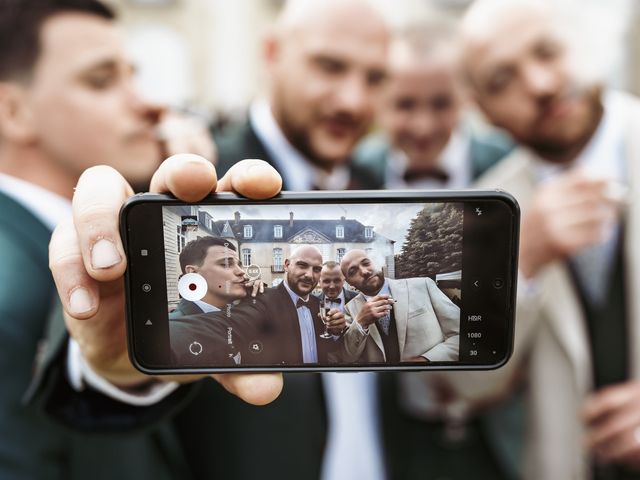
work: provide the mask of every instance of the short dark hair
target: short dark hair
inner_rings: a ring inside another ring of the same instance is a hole
[[[182,272],[186,274],[186,265],[194,265],[201,266],[203,263],[208,251],[209,247],[214,246],[220,246],[225,247],[233,251],[237,251],[236,246],[228,239],[217,237],[208,236],[206,237],[201,237],[186,244],[179,256],[179,260]]]
[[[25,80],[30,78],[41,51],[41,29],[46,20],[55,15],[70,12],[91,14],[107,20],[114,20],[116,16],[114,10],[97,0],[0,0],[0,81],[15,80]]]
[[[330,269],[336,268],[340,266],[338,262],[331,260],[330,260],[323,263],[323,267]]]

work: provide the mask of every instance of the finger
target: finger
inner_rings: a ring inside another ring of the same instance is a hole
[[[220,192],[225,191],[232,191],[253,199],[263,199],[272,197],[276,195],[280,192],[282,185],[282,179],[276,170],[264,161],[252,159],[253,160],[243,160],[232,166],[222,179],[218,183],[216,191]]]
[[[217,183],[217,177],[214,165],[201,156],[193,154],[178,154],[170,157],[163,162],[153,176],[150,185],[150,192],[169,193],[186,202],[194,202],[200,200],[215,190]]]
[[[636,438],[635,430],[631,428],[611,438],[607,443],[602,445],[597,449],[595,451],[598,458],[608,463],[614,462],[618,462],[623,458],[640,457],[640,444]]]
[[[261,282],[259,284],[259,291],[261,294],[264,293],[264,284],[265,283]]]
[[[600,418],[600,422],[592,423],[587,438],[587,444],[588,448],[600,449],[610,443],[616,437],[621,435],[626,431],[632,429],[640,424],[640,410],[634,402],[630,402],[609,415]]]
[[[99,281],[108,281],[121,277],[126,267],[126,261],[118,227],[118,219],[121,206],[127,198],[133,194],[132,189],[121,175],[112,168],[104,166],[98,166],[87,169],[81,176],[78,182],[73,199],[73,214],[75,228],[86,272],[93,278]]]
[[[252,287],[252,291],[251,295],[252,297],[256,297],[258,292],[259,291],[261,282],[254,282],[253,286]]]
[[[70,219],[59,224],[53,232],[49,246],[49,264],[63,308],[71,317],[78,319],[88,319],[96,313],[99,304],[98,285],[87,273],[84,264],[73,221]]]
[[[226,390],[242,399],[246,402],[255,405],[265,405],[271,402],[277,398],[281,392],[283,387],[283,378],[281,373],[241,374],[230,373],[212,375]]]
[[[584,418],[587,423],[591,423],[606,415],[607,415],[620,408],[625,404],[633,400],[640,389],[637,384],[624,383],[606,388],[591,396],[586,402],[582,413]]]

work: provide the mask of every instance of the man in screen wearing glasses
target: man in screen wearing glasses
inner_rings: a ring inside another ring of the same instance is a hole
[[[457,361],[459,357],[459,338],[460,310],[436,285],[430,278],[389,279],[385,277],[382,270],[365,251],[355,249],[346,253],[340,265],[347,281],[361,292],[344,308],[352,321],[344,336],[344,342],[347,360],[372,363],[387,362],[426,362]]]

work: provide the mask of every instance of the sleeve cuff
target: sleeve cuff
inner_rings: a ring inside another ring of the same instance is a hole
[[[362,326],[359,322],[355,321],[356,326],[359,331],[362,335],[367,336],[369,335],[369,326],[365,327]]]
[[[113,399],[132,406],[149,406],[154,405],[165,399],[179,387],[178,382],[171,382],[151,381],[146,388],[138,389],[134,392],[120,388],[112,384],[95,372],[84,358],[77,343],[74,339],[70,339],[67,352],[67,373],[70,385],[77,393],[88,387]]]

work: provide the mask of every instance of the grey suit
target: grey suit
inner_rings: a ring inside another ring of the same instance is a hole
[[[397,328],[400,356],[401,361],[413,357],[422,356],[431,361],[457,361],[459,357],[459,340],[460,310],[436,285],[432,279],[427,278],[388,279],[391,295],[397,301],[393,308]],[[365,335],[354,320],[345,335],[346,361],[379,362],[386,362],[386,356],[380,334],[376,328],[369,328],[369,335]],[[345,311],[351,318],[355,319],[367,300],[361,293],[346,305]]]

